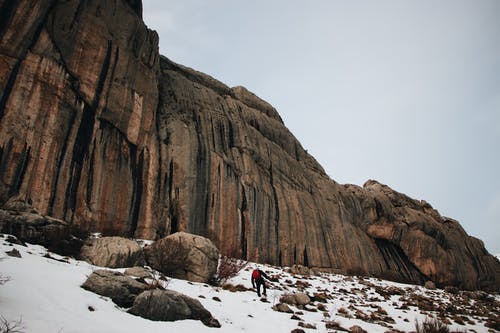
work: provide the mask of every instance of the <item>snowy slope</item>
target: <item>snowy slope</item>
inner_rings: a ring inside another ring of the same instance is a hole
[[[0,276],[9,277],[9,281],[0,286],[0,314],[8,321],[22,320],[24,332],[50,333],[91,332],[118,332],[123,333],[152,332],[289,332],[298,327],[299,321],[291,319],[291,314],[277,312],[271,309],[284,293],[294,292],[301,286],[310,296],[320,291],[335,297],[324,304],[324,309],[318,311],[316,306],[309,306],[307,310],[291,307],[304,323],[315,325],[317,330],[303,329],[307,332],[328,332],[334,330],[325,328],[325,321],[334,321],[345,329],[357,324],[369,332],[385,332],[392,328],[404,331],[414,330],[416,319],[422,321],[430,314],[415,306],[407,306],[420,297],[419,302],[430,295],[444,304],[457,303],[456,295],[451,295],[441,290],[430,290],[417,286],[408,285],[368,278],[356,278],[330,274],[308,277],[294,276],[278,268],[260,265],[268,274],[279,278],[279,283],[274,282],[268,291],[268,302],[262,302],[253,291],[233,292],[203,284],[171,279],[167,282],[165,287],[184,293],[199,300],[221,323],[222,328],[210,328],[197,321],[189,320],[173,322],[155,322],[131,315],[108,299],[84,290],[80,286],[96,267],[86,263],[52,254],[47,257],[47,249],[33,245],[24,246],[8,244],[3,235],[0,239]],[[481,333],[489,330],[483,325],[488,319],[477,315],[463,326],[453,322],[452,328],[474,330]],[[257,265],[250,264],[247,268],[229,282],[234,285],[241,284],[250,288],[250,269]],[[16,248],[23,258],[10,257],[4,253]],[[498,302],[500,298],[497,294],[493,300]],[[377,317],[392,318],[380,321]],[[214,300],[216,296],[220,301]]]

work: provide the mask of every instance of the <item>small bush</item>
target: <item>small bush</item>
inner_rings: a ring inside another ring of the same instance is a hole
[[[436,319],[428,318],[427,317],[421,325],[417,320],[415,324],[415,328],[417,333],[458,333],[462,331],[451,331],[448,327],[448,326]]]
[[[249,262],[242,260],[225,256],[222,256],[219,261],[219,263],[216,275],[212,282],[212,284],[219,286],[224,284],[227,280],[237,275]]]
[[[24,333],[25,328],[22,324],[22,318],[21,318],[17,321],[8,321],[7,319],[0,315],[0,333]]]
[[[10,276],[7,276],[0,274],[0,286],[3,285],[11,280]]]

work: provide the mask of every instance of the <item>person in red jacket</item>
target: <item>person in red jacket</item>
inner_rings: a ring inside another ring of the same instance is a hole
[[[255,269],[254,269],[251,275],[251,280],[253,288],[256,288],[257,294],[260,298],[260,290],[261,284],[263,287],[263,296],[266,296],[266,286],[264,278],[265,278],[270,281],[270,278],[261,270],[257,268]]]

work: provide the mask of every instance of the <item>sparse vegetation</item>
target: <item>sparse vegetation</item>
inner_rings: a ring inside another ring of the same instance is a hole
[[[3,285],[11,280],[11,277],[9,276],[5,276],[7,275],[0,274],[0,286]]]
[[[225,256],[222,256],[219,261],[219,263],[216,275],[212,282],[213,285],[221,286],[229,279],[237,275],[249,262],[242,260]]]
[[[415,328],[417,333],[459,333],[466,332],[466,330],[462,331],[450,331],[449,327],[445,324],[434,318],[426,318],[422,324],[417,320],[415,324]]]
[[[25,328],[22,324],[22,318],[16,321],[10,321],[5,318],[1,315],[0,316],[0,333],[24,333]]]

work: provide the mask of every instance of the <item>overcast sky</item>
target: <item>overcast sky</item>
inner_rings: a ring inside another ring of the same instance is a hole
[[[302,144],[322,165],[330,176],[338,182],[362,185],[367,179],[375,179],[414,198],[426,200],[443,215],[458,219],[468,233],[483,240],[491,253],[500,253],[500,0],[344,1],[328,0],[321,1],[267,0],[242,1],[232,0],[144,0],[144,22],[160,35],[160,52],[172,60],[208,74],[230,86],[243,85],[276,107],[286,125]]]

